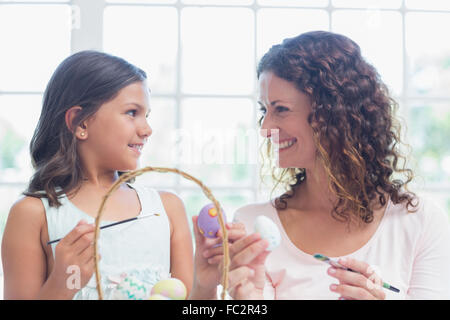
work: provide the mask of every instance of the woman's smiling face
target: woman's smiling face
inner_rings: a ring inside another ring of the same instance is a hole
[[[261,127],[261,134],[265,137],[270,138],[273,146],[278,152],[278,163],[280,168],[301,168],[310,169],[314,168],[316,157],[316,148],[313,137],[313,131],[307,119],[311,111],[311,102],[309,97],[297,89],[294,84],[277,76],[273,73],[269,71],[265,71],[260,75],[258,83],[259,87],[259,102],[263,116]]]

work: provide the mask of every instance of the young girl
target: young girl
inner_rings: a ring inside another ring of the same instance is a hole
[[[35,171],[23,198],[16,202],[10,210],[2,244],[2,254],[4,273],[4,299],[98,299],[94,275],[94,221],[103,196],[118,178],[121,172],[136,169],[141,152],[152,132],[147,120],[150,111],[148,90],[144,71],[115,56],[93,51],[84,51],[72,55],[62,62],[53,75],[45,91],[42,112],[30,146]],[[191,298],[200,299],[215,298],[215,289],[220,278],[217,266],[208,264],[200,253],[196,254],[197,273],[193,284],[193,248],[183,202],[174,194],[125,183],[109,197],[105,209],[102,224],[148,214],[160,214],[152,217],[115,226],[102,231],[99,240],[102,286],[107,300],[113,298],[114,290],[124,276],[134,276],[149,287],[169,276],[180,279],[186,286]],[[244,236],[241,228],[231,227],[229,240],[233,241]],[[198,240],[199,252],[208,249],[206,242]],[[47,245],[47,241],[62,238],[58,243]],[[78,275],[78,281],[72,281]]]
[[[251,228],[257,215],[265,215],[274,221],[281,231],[282,243],[266,258],[266,278],[265,287],[263,274],[255,284],[252,295],[274,299],[450,299],[450,229],[447,215],[431,201],[426,201],[407,191],[406,186],[413,179],[412,171],[400,166],[403,157],[398,148],[400,137],[392,109],[395,105],[375,69],[362,58],[359,46],[347,37],[333,33],[317,31],[299,35],[271,48],[260,61],[257,72],[260,92],[259,101],[262,113],[261,128],[266,131],[269,145],[277,150],[280,173],[274,176],[289,190],[272,201],[245,206],[236,212],[235,218]],[[358,272],[331,267],[313,257],[317,253],[338,259],[343,266]],[[381,288],[381,279],[401,291],[397,292]]]

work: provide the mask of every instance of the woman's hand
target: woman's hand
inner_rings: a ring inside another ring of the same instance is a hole
[[[329,275],[339,280],[339,284],[333,284],[330,286],[330,290],[341,295],[340,299],[351,300],[385,300],[385,292],[383,291],[381,278],[376,274],[371,266],[367,263],[350,258],[338,259],[339,264],[351,269],[356,272],[331,267],[327,270]]]
[[[66,298],[72,298],[79,290],[85,286],[92,276],[95,269],[94,252],[94,246],[93,246],[95,226],[82,220],[55,246],[55,264],[48,280],[56,290],[65,293]],[[69,281],[69,277],[71,277],[73,272],[74,281]],[[80,278],[74,278],[78,276]]]
[[[204,237],[198,230],[197,222],[198,216],[193,216],[192,220],[193,224],[194,234],[196,244],[194,262],[194,283],[192,293],[190,297],[192,299],[217,299],[217,287],[220,283],[221,279],[221,273],[219,269],[219,265],[223,258],[223,249],[221,245],[222,239],[222,233],[220,229],[217,234],[217,238],[213,239]],[[240,223],[227,223],[226,225],[228,237],[228,241],[232,243],[245,236],[246,233],[244,225]]]
[[[255,233],[241,239],[237,241],[230,246],[230,254],[229,283],[228,292],[231,297],[236,300],[264,300],[263,293],[266,279],[265,272],[265,261],[270,251],[266,250],[269,245],[268,241],[261,238],[259,234]]]

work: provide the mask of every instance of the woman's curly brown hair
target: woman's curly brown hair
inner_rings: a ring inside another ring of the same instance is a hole
[[[310,97],[312,102],[312,112],[307,119],[313,130],[317,152],[329,177],[329,188],[339,199],[332,212],[333,217],[342,221],[349,221],[354,216],[366,223],[373,221],[373,203],[377,202],[384,206],[388,195],[394,204],[406,202],[408,210],[417,206],[414,193],[407,191],[406,186],[413,178],[412,170],[405,168],[406,158],[399,152],[400,140],[400,128],[394,116],[398,105],[390,96],[386,86],[375,69],[363,59],[359,46],[349,38],[338,34],[322,31],[313,31],[285,40],[280,44],[272,47],[262,58],[257,69],[258,79],[265,70],[295,84],[296,88]],[[278,179],[277,183],[284,183],[287,191],[275,200],[275,207],[282,210],[287,207],[287,199],[295,196],[296,188],[307,178],[305,169],[291,169],[283,169],[283,174],[277,176],[272,170],[272,175]],[[393,174],[404,174],[405,181],[393,178]],[[267,141],[269,150],[271,142]],[[287,174],[289,179],[283,179]]]

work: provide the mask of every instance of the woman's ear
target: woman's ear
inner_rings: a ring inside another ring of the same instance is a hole
[[[65,116],[65,122],[68,129],[79,139],[83,140],[87,138],[87,131],[84,124],[80,123],[78,126],[74,127],[73,123],[76,118],[82,110],[82,106],[74,106],[72,107],[66,111]]]

